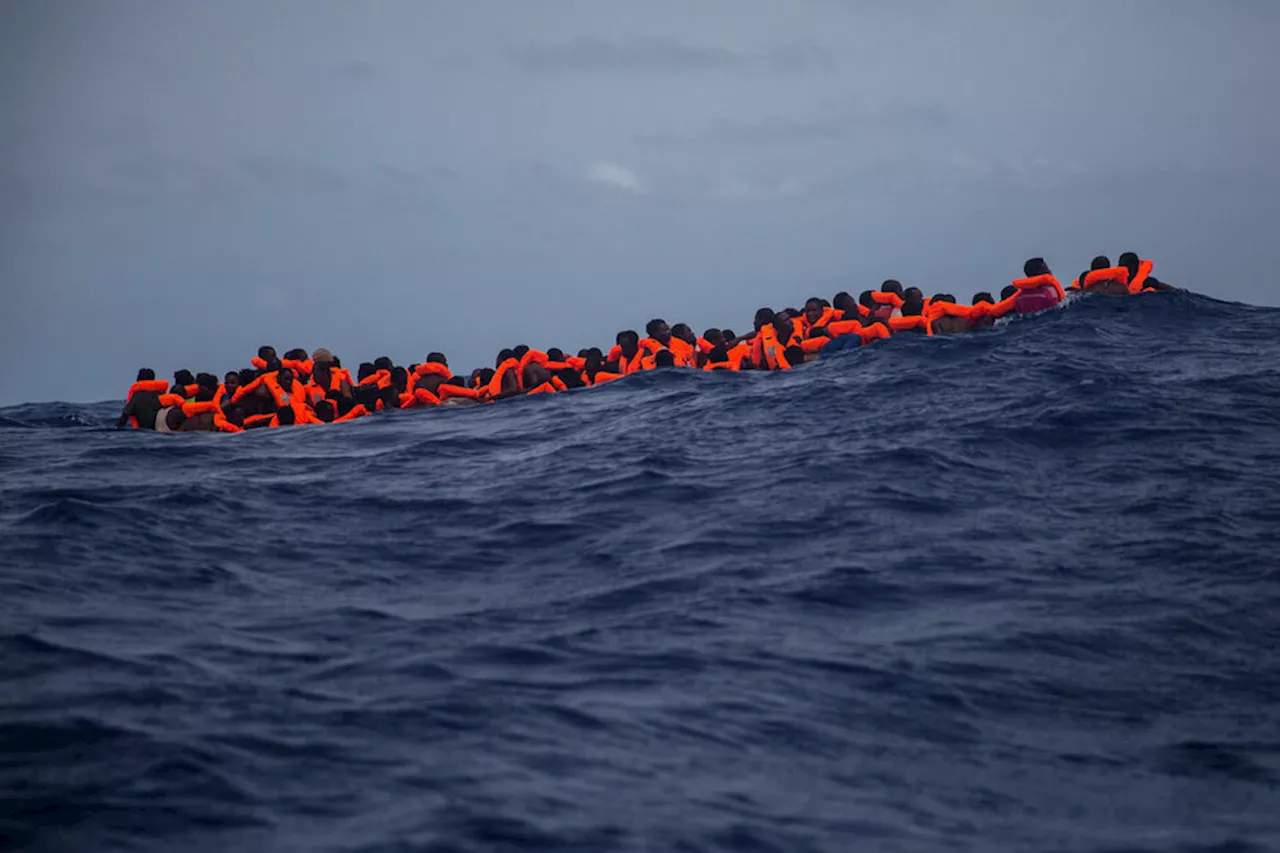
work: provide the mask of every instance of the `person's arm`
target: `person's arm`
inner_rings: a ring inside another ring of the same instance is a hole
[[[136,408],[134,399],[130,399],[123,408],[120,416],[115,424],[115,428],[119,429],[123,428],[130,418],[136,415]]]

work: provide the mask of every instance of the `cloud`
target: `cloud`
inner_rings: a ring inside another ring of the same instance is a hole
[[[585,176],[587,180],[615,189],[633,193],[640,193],[644,191],[643,183],[637,174],[629,169],[615,163],[604,161],[598,161],[591,164],[586,171]]]
[[[955,116],[949,109],[933,103],[898,103],[833,107],[823,114],[804,116],[777,116],[760,119],[717,118],[690,132],[644,134],[635,138],[637,142],[656,145],[680,145],[708,143],[748,146],[788,145],[810,142],[843,141],[860,134],[888,131],[896,133],[921,132],[945,129],[955,123]]]
[[[565,42],[521,45],[512,51],[512,59],[519,68],[531,73],[551,73],[571,71],[709,71],[740,70],[755,67],[790,73],[830,68],[834,64],[829,54],[819,46],[809,43],[787,45],[760,52],[734,50],[726,47],[688,44],[669,37],[640,37],[624,40],[609,40],[591,37],[578,37]]]

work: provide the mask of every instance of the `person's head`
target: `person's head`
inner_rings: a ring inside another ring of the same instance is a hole
[[[316,402],[313,409],[317,418],[326,423],[331,423],[336,417],[336,410],[333,401],[325,399]]]
[[[377,371],[373,363],[367,362],[363,362],[358,366],[357,373],[357,381],[362,382],[370,377],[375,375]]]
[[[438,364],[448,367],[448,362],[446,356],[439,352],[430,352],[426,358],[426,363]]]
[[[589,374],[593,374],[601,369],[604,360],[601,352],[597,349],[587,349],[583,357],[585,361],[585,369]]]
[[[258,348],[257,355],[258,357],[269,364],[277,360],[276,350],[272,346],[265,345]]]
[[[878,308],[878,304],[875,300],[870,290],[866,290],[861,292],[858,299],[858,303],[865,308],[874,311]]]
[[[903,287],[899,281],[891,279],[888,279],[883,282],[881,286],[881,292],[893,293],[897,295],[901,296],[903,292]]]
[[[685,323],[679,323],[671,327],[669,336],[678,339],[692,346],[696,346],[697,342],[697,338],[691,327]]]
[[[154,381],[156,377],[154,369],[148,368],[140,368],[137,373],[137,377],[136,381],[140,382],[145,381]]]
[[[239,384],[242,386],[252,383],[257,377],[257,373],[252,368],[246,368],[239,371]]]
[[[311,355],[312,362],[318,367],[321,365],[329,365],[335,360],[332,353],[329,349],[321,347],[314,350]]]
[[[804,363],[805,359],[805,352],[799,345],[792,345],[785,348],[785,357],[788,363],[793,367]]]
[[[833,307],[841,311],[856,310],[856,301],[848,292],[842,291],[835,295],[832,301]]]
[[[1001,291],[1001,299],[1002,301],[1014,295],[1018,292],[1018,287],[1011,285],[1006,285]]]
[[[639,348],[639,338],[638,333],[633,330],[625,330],[618,333],[616,337],[616,342],[620,349],[623,356],[629,359],[637,353]]]
[[[729,361],[728,349],[723,342],[714,346],[708,355],[708,362],[713,363],[724,363]]]
[[[1090,271],[1102,270],[1111,268],[1111,262],[1106,256],[1100,255],[1091,260]]]
[[[646,335],[664,346],[668,344],[671,338],[672,334],[671,330],[666,321],[660,318],[656,318],[649,321],[646,325]]]
[[[548,349],[546,352],[547,358],[549,362],[565,362],[565,354],[562,349],[553,347]]]
[[[771,324],[779,342],[786,342],[791,338],[794,332],[794,326],[792,320],[788,317],[782,314],[776,314]]]
[[[283,358],[285,359],[297,361],[306,361],[308,358],[306,350],[302,348],[293,348],[284,354]]]
[[[191,371],[185,369],[181,369],[174,372],[174,384],[181,386],[195,384],[195,378]]]
[[[725,338],[721,330],[714,328],[710,328],[705,331],[702,338],[713,347],[719,346],[725,344]]]
[[[495,359],[495,369],[500,366],[505,362],[509,360],[513,360],[517,358],[512,349],[502,349],[497,355]]]
[[[821,300],[816,297],[811,297],[804,303],[803,315],[806,321],[811,325],[815,324],[820,320],[824,310],[824,307]]]
[[[1050,270],[1043,258],[1037,257],[1026,260],[1023,267],[1024,276],[1028,278],[1033,278],[1038,276],[1050,274]]]
[[[667,349],[659,349],[654,357],[655,363],[655,367],[660,368],[675,367],[674,353]]]
[[[913,286],[905,289],[902,295],[904,302],[917,301],[923,303],[924,299],[922,290],[918,287]]]
[[[408,388],[408,371],[403,367],[395,367],[390,370],[391,378],[391,385],[400,393],[406,393]]]
[[[972,299],[972,305],[983,304],[994,304],[995,301],[990,293],[986,291],[975,293]]]
[[[903,299],[903,303],[900,310],[903,316],[917,316],[922,314],[924,310],[924,301],[922,293],[916,288],[910,288],[904,294]]]
[[[244,411],[239,405],[229,404],[222,408],[223,415],[226,420],[236,426],[243,426],[245,416]]]
[[[295,378],[294,372],[288,368],[281,368],[276,375],[277,382],[287,393],[291,388]]]
[[[526,354],[528,353],[530,348],[526,345],[521,344],[516,346],[512,350],[513,357],[518,360],[523,359]]]
[[[1129,272],[1131,279],[1137,275],[1140,263],[1139,257],[1136,253],[1130,252],[1125,252],[1120,255],[1117,261],[1118,265],[1126,268]]]
[[[939,293],[932,298],[931,302],[936,303],[944,303],[955,304],[956,302],[955,297],[949,293]]]
[[[737,337],[736,333],[730,328],[725,327],[721,330],[724,340],[727,342],[735,340]]]
[[[280,426],[296,425],[296,420],[295,413],[292,407],[288,406],[284,406],[276,412],[276,418]]]
[[[755,312],[753,322],[755,330],[758,332],[773,322],[776,315],[774,311],[767,307],[762,307]]]
[[[178,431],[186,420],[186,416],[181,406],[173,406],[166,412],[165,419],[165,424],[170,431]]]
[[[233,394],[241,386],[240,375],[238,372],[232,371],[227,373],[224,377],[223,383],[226,393]]]
[[[394,364],[391,358],[386,356],[375,358],[373,365],[375,372],[384,370],[389,371],[393,368]]]
[[[195,376],[195,383],[197,386],[197,401],[203,401],[212,400],[217,391],[218,381],[216,375],[201,372]],[[203,398],[199,395],[205,395]]]

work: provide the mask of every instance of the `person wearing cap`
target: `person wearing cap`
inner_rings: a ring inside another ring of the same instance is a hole
[[[307,386],[307,394],[312,403],[327,398],[352,396],[352,388],[349,376],[345,370],[336,366],[334,357],[328,348],[318,348],[312,353],[311,360],[313,365],[310,381]]]

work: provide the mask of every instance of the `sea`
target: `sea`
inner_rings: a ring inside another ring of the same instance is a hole
[[[1090,298],[960,337],[899,337],[781,373],[655,371],[587,389],[478,407],[396,412],[334,426],[179,436],[111,429],[122,402],[28,404],[0,410],[0,849],[7,851],[553,851],[1053,851],[1233,853],[1280,850],[1280,311],[1176,293]]]

